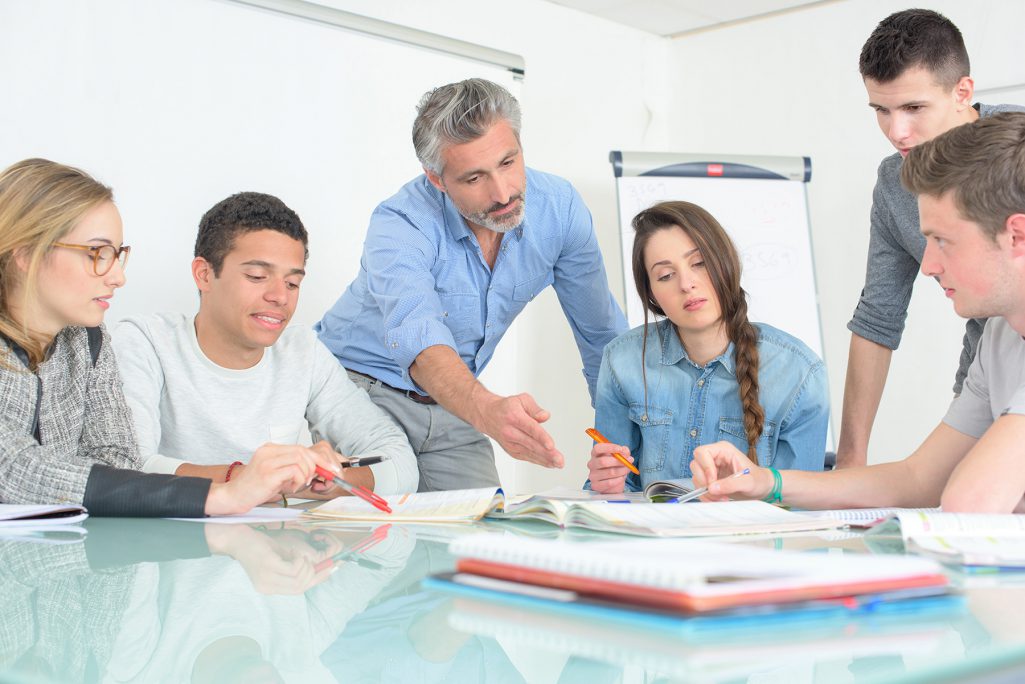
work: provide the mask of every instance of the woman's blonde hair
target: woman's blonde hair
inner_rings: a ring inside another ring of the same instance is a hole
[[[38,158],[17,162],[0,173],[0,333],[27,353],[30,368],[35,368],[44,359],[49,340],[28,329],[27,323],[13,319],[11,296],[17,286],[21,286],[22,308],[36,298],[35,283],[40,265],[55,243],[72,230],[78,221],[93,208],[113,199],[112,190],[79,169]],[[15,262],[16,256],[23,259],[27,267],[23,272]],[[5,356],[0,362],[8,364],[10,357]]]

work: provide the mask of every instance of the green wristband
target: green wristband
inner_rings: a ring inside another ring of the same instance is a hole
[[[762,500],[768,503],[780,503],[782,500],[782,477],[778,470],[774,468],[769,468],[769,469],[773,476],[774,482],[773,487],[768,496]]]

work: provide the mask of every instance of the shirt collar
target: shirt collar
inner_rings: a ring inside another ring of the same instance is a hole
[[[662,365],[675,365],[683,361],[695,368],[703,368],[690,359],[671,321],[667,318],[659,322],[662,351]],[[719,362],[728,373],[735,375],[735,347],[732,340],[724,352],[709,362],[706,367]]]

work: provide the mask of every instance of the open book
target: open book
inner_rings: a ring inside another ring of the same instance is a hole
[[[307,511],[303,516],[309,519],[355,521],[420,522],[454,522],[478,520],[484,517],[511,520],[539,520],[560,526],[636,535],[673,537],[768,533],[830,529],[842,526],[841,522],[794,513],[759,501],[745,501],[685,505],[639,503],[628,500],[564,500],[556,498],[532,496],[506,497],[501,489],[485,488],[385,496],[394,513],[382,513],[361,500],[350,497],[339,497]]]
[[[907,550],[932,556],[944,562],[969,566],[999,566],[1025,569],[1025,515],[1003,514],[946,513],[934,511],[906,511],[898,512],[890,519],[871,530],[869,534],[887,534],[894,523],[898,524]]]
[[[66,505],[38,505],[0,504],[0,528],[32,526],[46,526],[70,524],[80,522],[88,517],[85,508],[79,505],[70,504]]]
[[[456,573],[484,579],[530,586],[543,591],[537,597],[558,601],[573,601],[582,598],[686,614],[723,610],[737,607],[813,601],[871,594],[873,602],[944,593],[949,582],[938,564],[928,559],[896,556],[883,561],[872,555],[813,554],[772,550],[736,544],[660,539],[575,543],[565,540],[542,540],[485,533],[453,541],[448,550],[457,558]]]
[[[695,489],[692,478],[680,478],[682,479],[658,480],[650,483],[644,488],[643,493],[648,499],[657,501],[662,499],[675,498],[683,496],[691,492]]]

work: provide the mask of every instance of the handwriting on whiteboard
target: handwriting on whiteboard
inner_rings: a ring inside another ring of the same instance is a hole
[[[786,278],[798,267],[798,257],[796,251],[791,246],[783,244],[766,242],[746,246],[739,250],[743,265],[743,275],[745,280],[778,280]]]

